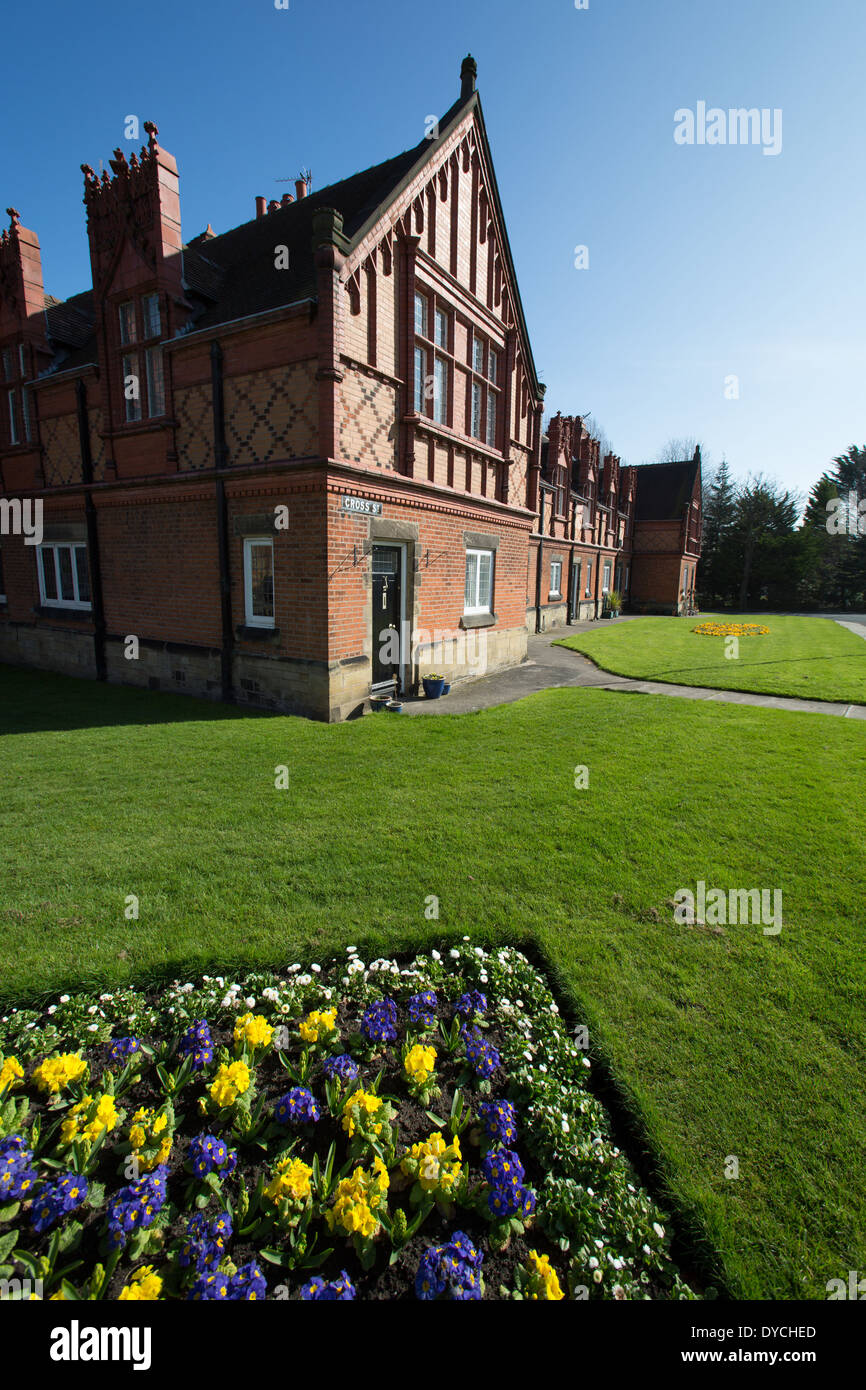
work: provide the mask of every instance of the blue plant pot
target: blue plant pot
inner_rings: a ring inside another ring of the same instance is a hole
[[[387,708],[389,697],[373,696],[371,699],[371,708],[373,712],[380,712],[386,708]]]
[[[451,683],[447,681],[444,685],[442,693],[443,696],[447,696],[450,692],[451,688]]]
[[[390,702],[389,700],[385,707],[388,712],[394,714],[401,714],[403,707],[402,702]]]
[[[422,678],[422,682],[424,689],[426,698],[431,699],[437,699],[441,697],[445,684],[444,678],[433,680],[429,678]]]

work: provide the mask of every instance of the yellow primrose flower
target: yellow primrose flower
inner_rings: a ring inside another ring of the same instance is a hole
[[[163,1283],[162,1277],[156,1274],[152,1266],[144,1266],[131,1276],[129,1283],[119,1292],[118,1299],[122,1301],[156,1301],[160,1299]]]
[[[532,1301],[543,1300],[553,1301],[563,1299],[564,1295],[555,1270],[550,1265],[548,1254],[539,1256],[536,1250],[531,1250],[529,1256],[526,1267],[530,1275],[528,1298]]]
[[[422,1087],[434,1070],[437,1057],[436,1051],[432,1046],[419,1044],[414,1045],[408,1052],[404,1061],[404,1070],[411,1083]]]
[[[249,1089],[251,1076],[250,1070],[245,1062],[239,1060],[228,1064],[221,1064],[210,1088],[210,1095],[213,1101],[221,1107],[231,1106],[238,1097]]]
[[[390,1182],[387,1170],[381,1159],[376,1157],[371,1171],[357,1166],[351,1176],[340,1181],[334,1191],[333,1206],[325,1214],[330,1231],[340,1228],[348,1236],[358,1235],[364,1238],[373,1238],[380,1230],[380,1222],[377,1212],[385,1203],[385,1198]]]
[[[129,1133],[129,1138],[133,1154],[137,1160],[140,1171],[146,1174],[167,1161],[171,1152],[173,1140],[172,1132],[167,1130],[168,1120],[165,1113],[157,1114],[153,1108],[142,1107],[134,1114]],[[157,1144],[160,1135],[164,1136]]]
[[[109,1132],[114,1129],[118,1121],[118,1114],[113,1096],[105,1092],[96,1099],[90,1095],[86,1095],[83,1100],[72,1107],[61,1126],[60,1137],[62,1144],[69,1145],[76,1139],[80,1138],[92,1143],[98,1139],[103,1129]]]
[[[269,1047],[273,1036],[274,1030],[261,1015],[255,1016],[249,1012],[236,1019],[233,1034],[236,1050],[241,1050],[245,1044],[252,1049]]]
[[[423,1190],[429,1192],[437,1190],[444,1195],[448,1194],[461,1177],[461,1162],[462,1156],[459,1139],[456,1135],[448,1146],[441,1132],[436,1131],[425,1141],[414,1144],[401,1161],[400,1167],[403,1173],[418,1180]]]
[[[295,1203],[302,1203],[310,1196],[311,1186],[312,1168],[298,1159],[287,1156],[276,1164],[272,1172],[271,1181],[263,1188],[263,1195],[276,1203],[285,1198]]]
[[[45,1058],[34,1071],[33,1079],[39,1090],[55,1095],[72,1083],[80,1079],[87,1071],[88,1063],[77,1054],[68,1053]]]
[[[299,1025],[299,1031],[303,1041],[313,1044],[317,1043],[322,1035],[330,1035],[336,1031],[336,1007],[326,1011],[312,1010]]]
[[[383,1102],[379,1097],[372,1093],[367,1093],[362,1089],[358,1089],[350,1094],[343,1103],[342,1112],[342,1126],[351,1138],[355,1134],[356,1120],[360,1121],[363,1116],[375,1114],[382,1106]],[[373,1125],[374,1132],[380,1134],[382,1125]]]
[[[8,1086],[12,1090],[20,1086],[24,1077],[24,1069],[14,1056],[8,1056],[0,1068],[0,1093]]]

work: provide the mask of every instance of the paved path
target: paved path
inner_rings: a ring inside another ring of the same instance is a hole
[[[552,644],[558,637],[598,628],[597,622],[582,622],[549,634],[530,635],[528,642],[528,659],[521,666],[461,683],[446,697],[431,702],[422,698],[405,700],[403,713],[439,715],[475,712],[498,705],[510,703],[541,690],[564,687],[586,687],[645,694],[661,694],[679,698],[824,714],[866,720],[866,706],[714,689],[619,677],[600,669],[579,653]],[[866,638],[866,617],[846,615],[844,625],[854,627]]]

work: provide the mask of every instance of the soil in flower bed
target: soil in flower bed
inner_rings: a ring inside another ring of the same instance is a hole
[[[674,1268],[663,1218],[612,1141],[605,1114],[586,1086],[587,1061],[567,1035],[542,978],[518,951],[463,948],[400,962],[337,962],[323,971],[251,977],[234,986],[221,979],[149,993],[63,1001],[51,1013],[7,1015],[0,1025],[0,1060],[17,1057],[26,1075],[0,1102],[0,1141],[16,1132],[27,1144],[35,1123],[44,1133],[84,1095],[102,1094],[110,1039],[131,1036],[156,1049],[203,1018],[210,1024],[213,1059],[176,1097],[171,1151],[163,1167],[169,1200],[132,1260],[126,1247],[100,1296],[117,1299],[138,1269],[149,1265],[161,1280],[160,1297],[190,1297],[195,1275],[175,1258],[197,1205],[188,1200],[190,1139],[200,1134],[215,1134],[237,1155],[236,1168],[200,1208],[210,1222],[227,1206],[237,1213],[240,1179],[251,1195],[291,1145],[291,1157],[323,1170],[333,1145],[341,1177],[373,1164],[372,1148],[349,1162],[341,1105],[356,1085],[392,1101],[398,1133],[388,1166],[387,1216],[403,1211],[411,1224],[413,1179],[400,1172],[402,1156],[440,1130],[447,1144],[452,1103],[458,1090],[472,1117],[459,1135],[462,1166],[470,1181],[456,1205],[442,1198],[395,1256],[387,1231],[379,1226],[364,1268],[358,1246],[340,1230],[329,1231],[324,1214],[335,1195],[313,1191],[309,1236],[317,1235],[316,1255],[332,1252],[313,1266],[288,1268],[270,1261],[263,1248],[287,1258],[290,1244],[285,1228],[245,1235],[236,1214],[221,1270],[257,1264],[271,1298],[298,1298],[314,1276],[327,1284],[347,1273],[357,1299],[416,1299],[419,1264],[431,1246],[444,1246],[461,1230],[482,1255],[483,1297],[694,1298]],[[105,1240],[106,1203],[126,1183],[124,1142],[138,1107],[160,1108],[166,1092],[151,1059],[117,1102],[127,1116],[107,1137],[87,1180],[105,1187],[101,1202],[80,1207],[39,1236],[32,1230],[30,1200],[7,1221],[0,1198],[0,1250],[13,1229],[18,1239],[0,1261],[0,1275],[27,1277],[15,1251],[46,1257],[55,1231],[74,1219],[82,1228],[54,1269],[76,1262],[61,1290],[67,1298],[79,1296],[94,1268],[110,1259]],[[486,1135],[480,1104],[507,1099],[516,1109],[516,1135],[506,1146],[518,1154],[535,1209],[506,1230],[493,1224],[481,1155],[503,1149]],[[204,1116],[199,1109],[221,1061],[228,1062],[246,1056],[269,1128],[253,1142],[233,1128],[234,1109]],[[50,1103],[33,1084],[33,1068],[44,1056],[76,1050],[90,1063],[90,1074]],[[471,1022],[498,1063],[486,1080],[469,1064],[465,1040],[454,1032],[454,1000],[470,988],[484,993],[484,1007]],[[311,1062],[301,1084],[317,1101],[321,1117],[312,1125],[274,1127],[273,1105],[298,1083],[280,1060],[296,1071],[306,1046]],[[436,1094],[425,1100],[412,1097],[401,1057],[407,1039],[434,1047]],[[398,1008],[397,1040],[363,1043],[358,1031],[368,1004],[393,998]],[[333,1114],[326,1103],[324,1059],[350,1052],[359,1066],[359,1079],[343,1089]],[[57,1148],[57,1131],[35,1151],[36,1192],[69,1170],[69,1149]],[[311,1010],[336,1009],[335,1029],[310,1050],[297,1030]],[[264,1048],[240,1054],[234,1027],[242,1017],[260,1019],[274,1035]],[[425,989],[436,993],[435,1017],[422,1032],[408,1024],[407,1001]],[[540,1257],[551,1274],[526,1284]],[[46,1272],[46,1298],[61,1291],[57,1277]],[[171,1051],[162,1064],[174,1072],[180,1059]],[[30,1103],[25,1117],[18,1108],[24,1096]]]

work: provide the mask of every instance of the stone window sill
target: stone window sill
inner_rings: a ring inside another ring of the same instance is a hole
[[[470,629],[490,627],[496,624],[497,620],[497,616],[493,613],[483,613],[481,614],[463,614],[460,620],[460,626],[464,629]]]

